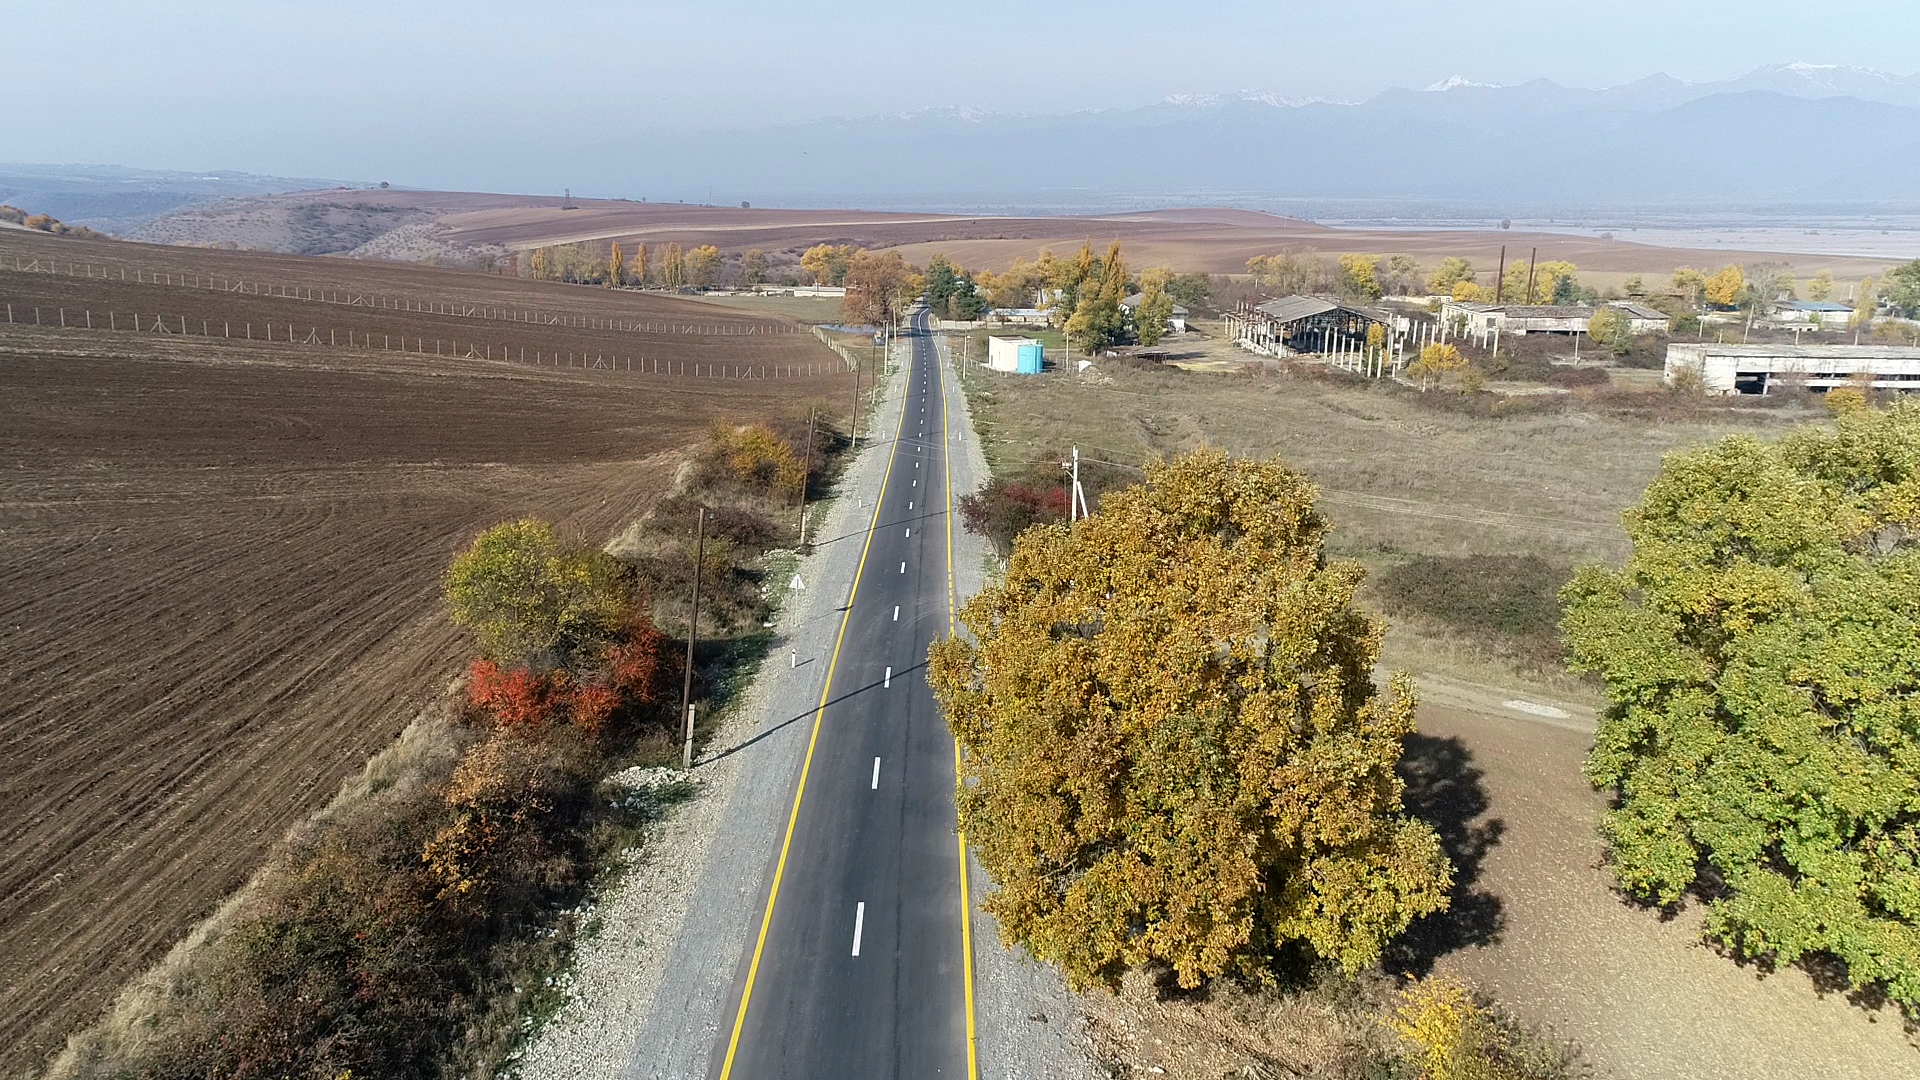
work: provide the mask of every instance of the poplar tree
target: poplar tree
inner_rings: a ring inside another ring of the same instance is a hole
[[[643,243],[636,243],[631,265],[631,271],[636,283],[643,287],[649,284],[649,255],[647,245]]]
[[[609,269],[609,286],[618,287],[624,284],[623,270],[624,264],[624,257],[619,243],[615,241],[611,245],[608,265]]]

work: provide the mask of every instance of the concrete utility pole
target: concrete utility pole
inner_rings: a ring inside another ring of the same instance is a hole
[[[701,507],[698,515],[695,569],[688,632],[687,648],[683,680],[682,714],[684,719],[683,770],[690,771],[692,766],[694,727],[694,712],[690,697],[699,609],[700,582],[704,559],[704,528],[705,508]]]
[[[805,453],[803,460],[803,473],[800,485],[799,547],[804,550],[807,521],[807,490],[810,477],[811,447],[818,413],[817,409],[810,411],[809,425]]]

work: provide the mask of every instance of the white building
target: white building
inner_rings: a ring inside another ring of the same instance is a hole
[[[1829,330],[1845,329],[1849,323],[1854,310],[1848,305],[1829,301],[1782,301],[1773,305],[1769,312],[1769,320],[1773,323],[1792,326],[1809,326],[1816,325]]]
[[[1044,351],[1041,343],[1036,339],[1025,337],[995,337],[988,338],[987,359],[988,367],[992,370],[1010,373],[1037,374],[1042,371],[1044,362]]]
[[[1920,392],[1920,347],[1865,345],[1734,345],[1703,343],[1676,343],[1668,346],[1664,376],[1669,385],[1684,369],[1698,372],[1707,393],[1762,395],[1783,389],[1802,388],[1818,393],[1849,384],[1855,376],[1871,376],[1873,389]]]
[[[1570,335],[1589,333],[1591,320],[1598,308],[1584,306],[1556,305],[1498,305],[1448,300],[1441,305],[1440,319],[1464,333],[1482,337],[1496,330],[1513,337],[1540,333]],[[1664,313],[1634,301],[1611,301],[1606,305],[1621,311],[1628,317],[1630,333],[1637,335],[1669,332],[1672,320]]]

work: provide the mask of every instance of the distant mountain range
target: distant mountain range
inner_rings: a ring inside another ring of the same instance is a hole
[[[1545,79],[1499,87],[1456,76],[1423,90],[1391,89],[1362,102],[1292,99],[1263,91],[1177,95],[1145,107],[1052,114],[998,114],[958,106],[747,130],[663,134],[649,139],[632,181],[667,197],[696,190],[731,190],[797,205],[819,195],[955,196],[967,192],[1080,192],[1088,202],[1146,194],[1243,205],[1283,198],[1467,202],[1520,214],[1587,208],[1792,206],[1864,209],[1920,205],[1920,77],[1899,77],[1863,69],[1796,64],[1765,67],[1734,80],[1694,84],[1661,74],[1607,89],[1568,88]]]

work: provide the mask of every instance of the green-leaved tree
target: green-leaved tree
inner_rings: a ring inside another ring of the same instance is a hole
[[[1638,505],[1624,516],[1633,551],[1622,569],[1584,568],[1563,591],[1565,633],[1576,667],[1602,675],[1609,701],[1586,767],[1589,777],[1617,799],[1602,821],[1615,877],[1627,892],[1667,906],[1704,887],[1711,935],[1741,954],[1791,963],[1813,953],[1838,957],[1856,988],[1880,986],[1911,1010],[1920,1007],[1920,403],[1901,403],[1886,411],[1841,409],[1834,426],[1803,429],[1772,445],[1744,436],[1670,456]]]
[[[956,789],[962,826],[998,889],[985,903],[1007,941],[1062,967],[1074,986],[1114,982],[1128,967],[1165,962],[1189,988],[1226,973],[1258,973],[1284,951],[1299,947],[1354,971],[1373,962],[1414,917],[1443,908],[1452,870],[1431,827],[1404,816],[1395,768],[1414,717],[1412,681],[1398,674],[1384,697],[1372,682],[1385,625],[1352,604],[1364,571],[1352,561],[1328,560],[1312,482],[1278,462],[1237,461],[1208,449],[1149,469],[1145,484],[1106,495],[1090,519],[1029,529],[1017,540],[1004,578],[967,603],[960,616],[967,634],[938,641],[931,650],[929,679],[962,749],[964,780]]]
[[[529,518],[497,525],[483,532],[451,565],[443,586],[453,622],[474,632],[486,657],[502,664],[531,664],[537,667],[569,666],[610,643],[626,612],[627,598],[615,561],[597,548],[560,539],[545,521]]]

